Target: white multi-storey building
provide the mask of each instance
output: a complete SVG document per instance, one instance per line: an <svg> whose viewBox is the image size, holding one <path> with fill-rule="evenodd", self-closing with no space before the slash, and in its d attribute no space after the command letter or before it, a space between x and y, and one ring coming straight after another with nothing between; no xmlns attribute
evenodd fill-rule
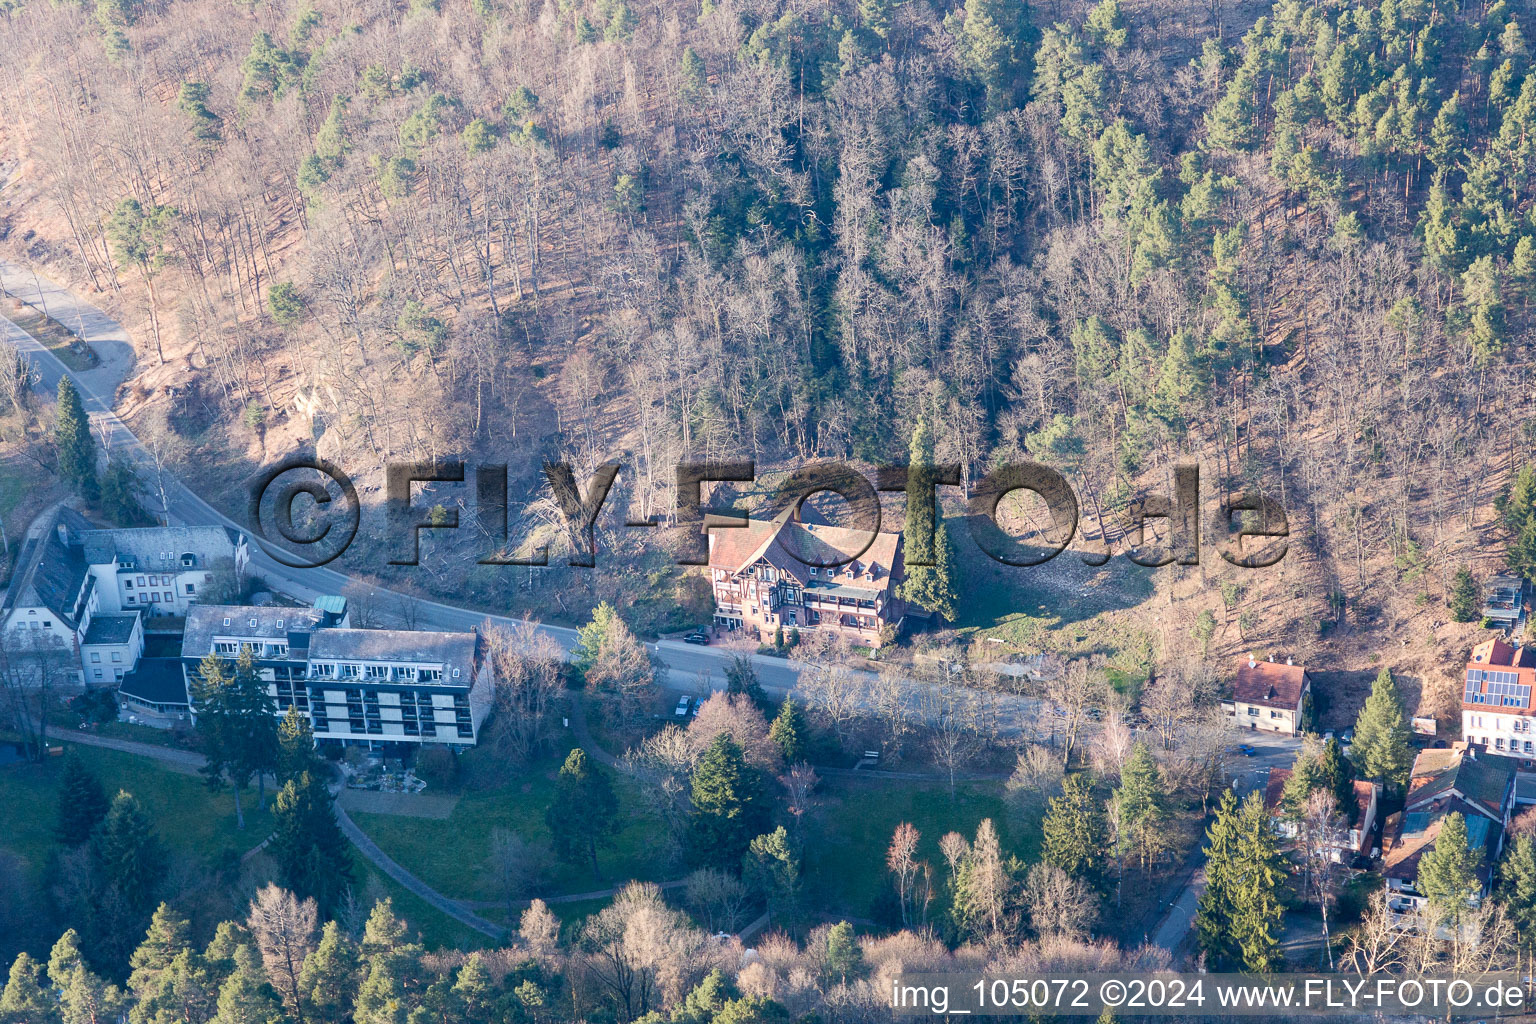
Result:
<svg viewBox="0 0 1536 1024"><path fill-rule="evenodd" d="M492 701L492 670L475 632L349 629L344 603L322 600L321 607L309 609L209 605L193 607L188 613L181 658L190 685L203 659L211 654L234 661L245 647L251 651L279 715L294 707L309 715L317 744L337 743L389 750L392 745L446 744L472 747Z"/></svg>

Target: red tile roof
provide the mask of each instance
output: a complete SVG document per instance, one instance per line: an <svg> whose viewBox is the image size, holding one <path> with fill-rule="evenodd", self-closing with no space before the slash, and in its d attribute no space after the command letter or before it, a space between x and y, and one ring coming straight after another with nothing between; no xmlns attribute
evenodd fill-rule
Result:
<svg viewBox="0 0 1536 1024"><path fill-rule="evenodd" d="M1279 813L1281 800L1285 786L1293 773L1292 769L1276 767L1271 769L1266 787L1264 801L1265 807L1272 812Z"/></svg>
<svg viewBox="0 0 1536 1024"><path fill-rule="evenodd" d="M1516 647L1499 638L1493 638L1474 647L1466 667L1468 673L1477 670L1500 669L1512 672L1517 676L1518 685L1530 687L1536 692L1536 646ZM1502 699L1494 698L1490 702L1475 704L1464 700L1462 708L1498 714L1528 716L1536 716L1536 700L1531 701L1532 706L1524 708L1503 704ZM1478 693L1487 694L1488 680L1483 679L1475 685ZM1464 674L1464 699L1467 678Z"/></svg>
<svg viewBox="0 0 1536 1024"><path fill-rule="evenodd" d="M1304 667L1263 661L1253 662L1249 656L1244 656L1240 661L1238 670L1232 685L1233 698L1236 702L1280 709L1297 710L1308 679Z"/></svg>

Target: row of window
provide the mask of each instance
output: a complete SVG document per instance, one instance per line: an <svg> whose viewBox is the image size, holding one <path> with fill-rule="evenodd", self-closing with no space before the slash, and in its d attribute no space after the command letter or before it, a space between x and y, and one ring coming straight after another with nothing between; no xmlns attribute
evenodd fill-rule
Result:
<svg viewBox="0 0 1536 1024"><path fill-rule="evenodd" d="M1503 737L1495 737L1492 742L1492 749L1502 752L1531 754L1536 751L1531 740L1520 740L1510 739L1507 744ZM1487 737L1479 738L1473 737L1469 740L1475 744L1486 746L1490 743Z"/></svg>
<svg viewBox="0 0 1536 1024"><path fill-rule="evenodd" d="M1483 715L1467 715L1467 724L1472 727L1481 728L1504 728L1515 733L1528 733L1532 731L1532 719L1522 716L1493 716L1492 722L1485 722ZM1506 718L1501 723L1501 718Z"/></svg>

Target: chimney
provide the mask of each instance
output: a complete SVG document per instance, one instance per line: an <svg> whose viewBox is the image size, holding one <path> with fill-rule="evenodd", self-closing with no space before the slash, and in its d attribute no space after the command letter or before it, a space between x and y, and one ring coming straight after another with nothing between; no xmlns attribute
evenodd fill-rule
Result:
<svg viewBox="0 0 1536 1024"><path fill-rule="evenodd" d="M1248 666L1251 670L1256 667L1256 662L1253 653L1249 651L1248 660Z"/></svg>
<svg viewBox="0 0 1536 1024"><path fill-rule="evenodd" d="M1286 664L1289 668L1289 666L1293 666L1293 660L1289 655L1286 660Z"/></svg>
<svg viewBox="0 0 1536 1024"><path fill-rule="evenodd" d="M57 524L56 529L57 535L61 543L67 547L70 543L69 530L66 524L62 521Z"/></svg>

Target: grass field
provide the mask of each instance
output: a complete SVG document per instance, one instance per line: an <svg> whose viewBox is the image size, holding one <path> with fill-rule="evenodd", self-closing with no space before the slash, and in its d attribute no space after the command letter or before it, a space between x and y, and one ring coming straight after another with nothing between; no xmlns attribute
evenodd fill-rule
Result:
<svg viewBox="0 0 1536 1024"><path fill-rule="evenodd" d="M449 818L440 820L358 812L349 815L391 857L438 891L456 898L489 900L499 898L486 876L486 862L491 852L491 834L497 828L509 829L528 841L551 838L544 816L554 797L554 780L564 757L564 750L560 756L543 759L517 771L515 778L493 786L473 788L463 794ZM661 823L641 810L641 798L630 779L613 776L623 826L612 847L598 851L602 880L595 879L587 866L556 863L547 876L546 893L553 895L598 890L631 879L660 880L665 867L653 856ZM491 758L490 750L478 750L466 757Z"/></svg>
<svg viewBox="0 0 1536 1024"><path fill-rule="evenodd" d="M166 846L208 859L231 849L243 852L259 844L270 830L270 814L255 809L254 792L244 795L246 829L236 830L231 792L211 792L200 776L176 773L149 759L120 752L76 745L71 747L98 778L110 796L122 789L131 792L147 810ZM14 764L0 768L0 805L6 808L0 844L25 859L34 871L41 870L53 844L57 781L61 773L62 759L54 757L43 764Z"/></svg>
<svg viewBox="0 0 1536 1024"><path fill-rule="evenodd" d="M921 834L918 857L933 866L936 885L942 881L945 867L939 848L940 837L953 830L972 840L981 819L991 818L998 830L1005 855L1012 854L1029 864L1038 856L1039 833L1017 834L1004 807L1002 782L960 783L953 802L945 783L862 779L840 776L823 782L816 811L808 827L803 872L809 906L820 914L869 918L891 884L884 862L894 829L904 821L915 825Z"/></svg>
<svg viewBox="0 0 1536 1024"><path fill-rule="evenodd" d="M418 934L423 945L430 950L446 948L468 950L492 948L498 945L494 940L461 924L414 895L358 857L359 867L355 876L360 892L390 897L396 914L407 922L410 930Z"/></svg>

